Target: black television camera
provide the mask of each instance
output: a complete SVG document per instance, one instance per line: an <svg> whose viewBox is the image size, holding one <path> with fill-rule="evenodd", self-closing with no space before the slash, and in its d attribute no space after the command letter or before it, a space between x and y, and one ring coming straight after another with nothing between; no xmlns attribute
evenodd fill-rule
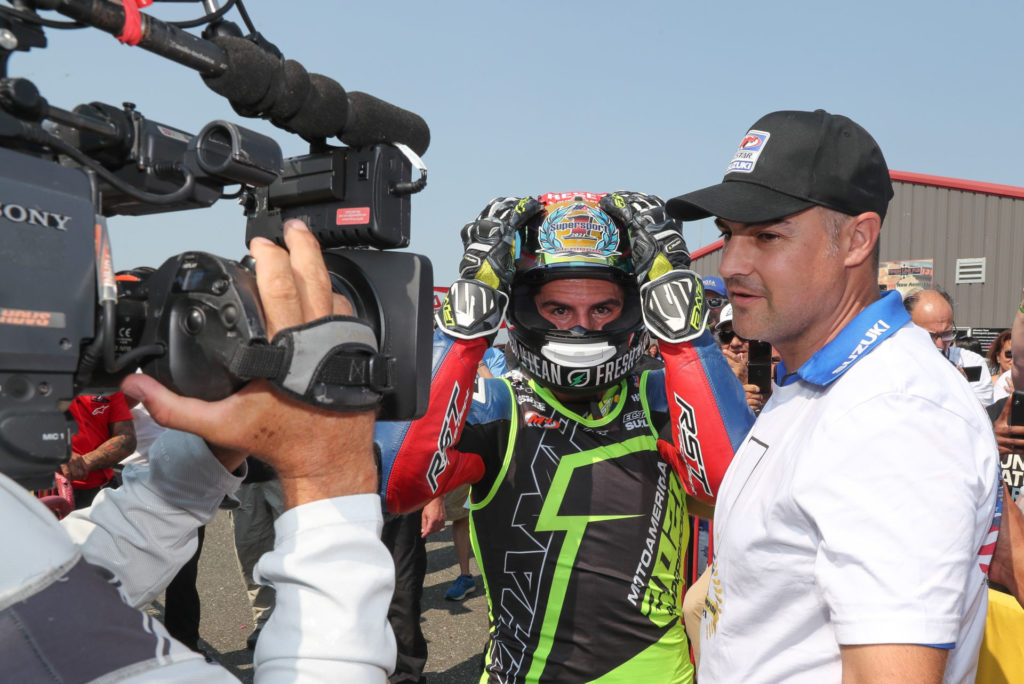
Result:
<svg viewBox="0 0 1024 684"><path fill-rule="evenodd" d="M334 288L352 301L356 316L371 327L376 339L344 357L318 395L342 411L352 398L380 397L380 419L419 418L427 409L433 281L430 261L417 254L380 251L409 245L411 196L425 185L425 171L416 153L425 151L430 136L421 118L362 93L346 93L337 83L284 59L257 34L244 39L215 13L218 30L207 29L204 40L142 14L139 46L194 68L244 116L263 116L311 141L311 154L285 160L274 140L226 121L214 121L194 135L147 119L133 108L94 103L66 111L50 105L29 81L6 77L10 52L47 45L34 5L116 34L127 30L124 9L106 0L13 0L15 8L0 7L0 280L0 471L29 487L49 487L53 471L68 458L74 423L66 411L72 398L83 391L113 390L124 375L139 367L179 393L210 400L226 397L260 374L245 362L245 352L269 347L251 263L190 251L172 257L156 270L136 269L119 283L113 272L104 217L117 214L137 215L206 207L224 196L224 186L236 184L248 221L245 243L258 234L281 242L284 220L303 218L321 241ZM329 147L325 138L335 134L351 147ZM414 164L422 175L411 181Z"/></svg>

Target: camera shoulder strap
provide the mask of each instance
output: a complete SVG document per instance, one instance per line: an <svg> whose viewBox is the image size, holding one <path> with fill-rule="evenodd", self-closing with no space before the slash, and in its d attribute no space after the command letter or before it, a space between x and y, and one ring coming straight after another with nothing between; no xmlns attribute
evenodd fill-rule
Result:
<svg viewBox="0 0 1024 684"><path fill-rule="evenodd" d="M270 343L255 343L238 348L230 363L231 372L244 379L265 378L289 396L316 407L339 411L369 410L377 406L382 392L392 388L394 380L394 359L378 353L376 335L371 327L357 318L337 315L279 331Z"/></svg>

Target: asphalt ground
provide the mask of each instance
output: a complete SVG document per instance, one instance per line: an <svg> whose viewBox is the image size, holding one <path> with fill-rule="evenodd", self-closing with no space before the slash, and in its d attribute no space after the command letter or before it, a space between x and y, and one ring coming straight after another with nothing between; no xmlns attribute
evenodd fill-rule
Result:
<svg viewBox="0 0 1024 684"><path fill-rule="evenodd" d="M428 646L427 680L433 684L459 684L479 681L481 658L487 635L487 605L475 560L471 560L471 567L477 582L477 591L462 602L445 601L444 593L459 573L449 526L427 539L428 573L425 579L422 606L422 627ZM208 526L203 551L200 558L198 585L201 603L200 648L244 682L253 682L252 654L245 645L252 628L252 616L234 549L230 514L220 511L214 521ZM158 616L163 612L163 596L148 610Z"/></svg>

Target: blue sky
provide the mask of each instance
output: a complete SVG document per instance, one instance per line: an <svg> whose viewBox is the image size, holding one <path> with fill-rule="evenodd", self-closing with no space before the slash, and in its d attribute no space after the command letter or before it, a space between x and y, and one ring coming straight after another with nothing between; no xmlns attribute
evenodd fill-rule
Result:
<svg viewBox="0 0 1024 684"><path fill-rule="evenodd" d="M429 186L413 199L412 250L431 257L438 285L452 281L461 251L458 231L492 196L538 194L546 191L635 189L668 197L718 182L742 135L762 114L779 109L825 109L850 116L875 135L892 169L1013 185L1024 185L1018 138L1024 107L1019 80L1020 34L1024 10L1019 2L702 2L525 1L520 3L291 1L248 0L247 8L257 28L289 57L353 90L362 90L419 113L431 127L432 143L424 158L429 170ZM65 108L95 100L116 104L131 100L147 118L195 133L213 119L229 119L276 138L287 156L307 152L304 141L261 121L242 119L192 71L137 48L126 47L99 30L48 31L49 48L12 56L8 75L31 78L51 103ZM118 217L110 220L116 269L153 265L182 250L201 249L237 259L243 252L244 223L239 206L225 200L211 208L144 218ZM200 5L158 4L145 12L166 20L200 15ZM705 220L686 229L691 249L711 241L717 232Z"/></svg>

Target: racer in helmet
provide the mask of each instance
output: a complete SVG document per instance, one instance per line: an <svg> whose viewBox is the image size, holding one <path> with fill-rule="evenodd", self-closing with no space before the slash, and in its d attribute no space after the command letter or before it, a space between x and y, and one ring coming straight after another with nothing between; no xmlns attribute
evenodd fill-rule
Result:
<svg viewBox="0 0 1024 684"><path fill-rule="evenodd" d="M738 382L707 330L700 278L691 271L679 224L665 216L661 199L638 193L551 193L535 198L497 198L463 229L464 256L457 279L437 314L431 394L427 415L411 423L379 423L374 436L382 455L382 494L390 512L406 512L465 482L470 482L471 538L488 597L491 625L483 682L567 681L582 682L690 682L693 671L680 611L687 535L687 499L692 496L711 504L725 468L753 421ZM475 379L476 368L505 315L519 369L500 379ZM665 369L636 371L652 333L659 339Z"/></svg>
<svg viewBox="0 0 1024 684"><path fill-rule="evenodd" d="M565 396L584 396L619 382L647 350L649 337L641 315L638 285L633 274L628 241L620 239L619 228L594 200L587 201L581 196L548 204L545 212L527 223L520 237L523 244L511 285L511 301L507 314L511 348L528 374L544 383L550 389ZM565 297L550 299L555 293L583 292L583 289L615 298L614 317L584 319L559 317Z"/></svg>

